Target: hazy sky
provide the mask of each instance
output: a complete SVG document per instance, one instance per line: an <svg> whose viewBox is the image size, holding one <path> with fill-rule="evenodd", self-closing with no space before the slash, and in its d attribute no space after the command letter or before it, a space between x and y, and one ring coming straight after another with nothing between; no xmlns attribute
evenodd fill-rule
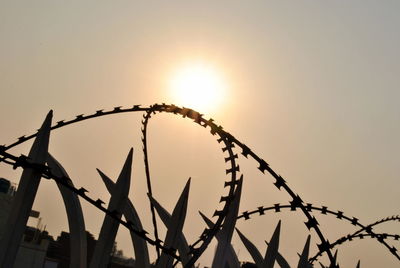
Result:
<svg viewBox="0 0 400 268"><path fill-rule="evenodd" d="M225 99L218 108L204 112L267 161L305 201L344 211L346 215L358 217L365 224L390 215L399 214L400 91L398 87L400 79L400 3L396 1L145 1L4 1L0 1L0 102L1 144L9 144L22 134L29 134L38 128L49 109L54 109L54 122L101 109L111 109L115 106L149 105L158 101L186 106L172 97L169 86L171 76L180 66L193 62L204 62L216 68L226 83ZM225 193L222 186L225 178L224 156L214 138L207 131L185 119L170 115L158 115L149 125L150 158L155 197L171 211L188 177L193 177L189 203L189 215L184 229L191 243L197 238L204 226L196 211L200 210L210 217L218 203L219 197ZM148 212L140 138L141 114L128 114L99 119L63 128L52 133L50 151L64 166L77 186L89 189L91 196L109 200L108 194L94 168L99 168L115 180L130 147L135 148L133 179L130 194L148 231L152 229ZM294 264L308 234L301 213L286 212L280 215L273 214L238 223L238 227L263 251L277 221L282 218L281 252ZM245 178L241 211L288 201L288 196L275 190L270 177L260 175L252 161L239 159ZM359 258L363 267L397 267L399 262L374 240L352 242L339 248L339 262L344 267L354 267ZM47 229L54 235L68 228L62 202L53 182L43 181L34 208L40 210ZM331 242L356 229L348 224L316 213L321 222L321 228ZM103 218L102 214L84 204L87 229L97 235ZM125 230L120 230L117 242L127 256L133 256L132 247ZM17 183L21 172L2 165L1 175ZM243 261L250 259L235 233L233 243ZM381 232L398 233L398 224L387 224L376 230ZM214 248L214 243L201 260L201 264L209 264ZM27 154L27 144L11 152ZM399 242L388 240L390 244L400 247Z"/></svg>

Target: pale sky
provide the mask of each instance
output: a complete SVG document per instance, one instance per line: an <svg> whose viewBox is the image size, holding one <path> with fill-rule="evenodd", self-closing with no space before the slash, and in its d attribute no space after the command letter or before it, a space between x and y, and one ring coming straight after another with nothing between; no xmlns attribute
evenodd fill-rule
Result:
<svg viewBox="0 0 400 268"><path fill-rule="evenodd" d="M40 125L49 109L54 109L54 122L116 106L149 105L160 101L188 107L171 94L171 76L183 66L199 61L213 67L224 82L225 93L218 105L202 112L211 117L270 164L306 202L342 211L366 224L387 216L399 214L400 132L399 84L400 78L400 3L396 1L149 1L138 2L127 1L0 1L0 102L1 144L9 144L21 135L33 133ZM188 218L184 228L190 244L198 237L204 225L197 213L198 209L210 217L218 205L219 197L225 193L222 186L226 177L224 159L219 145L208 131L184 119L168 115L158 115L149 124L149 150L155 197L171 212L188 177L192 177ZM130 147L134 147L134 167L130 195L138 210L146 230L152 230L146 195L140 137L140 123L142 115L138 113L112 116L66 127L52 133L49 151L63 164L77 186L88 188L92 197L108 201L109 196L94 168L99 168L115 180ZM246 222L239 221L237 225L263 252L277 222L282 219L281 253L294 265L308 235L301 213L286 212L258 217ZM276 190L271 177L260 175L254 162L240 158L239 163L245 178L241 211L288 202L289 196ZM339 263L344 267L354 267L360 258L363 267L398 267L399 262L374 240L349 242L339 249ZM44 181L39 190L34 208L40 211L47 230L55 236L68 228L61 198L53 182ZM315 212L322 230L330 241L357 230L352 225ZM97 236L103 219L102 214L83 203L87 229ZM127 256L134 256L126 230L120 230L117 242ZM1 164L1 176L18 183L20 172ZM232 242L241 260L250 260L236 233ZM399 226L394 223L380 226L376 231L398 234ZM199 262L210 265L214 243ZM12 153L28 153L30 143L14 149ZM312 234L312 254L316 251L316 235ZM399 242L388 239L388 243L400 248Z"/></svg>

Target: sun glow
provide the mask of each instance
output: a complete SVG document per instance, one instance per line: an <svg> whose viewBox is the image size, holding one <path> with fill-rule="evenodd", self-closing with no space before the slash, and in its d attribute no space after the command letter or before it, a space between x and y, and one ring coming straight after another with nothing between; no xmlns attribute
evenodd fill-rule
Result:
<svg viewBox="0 0 400 268"><path fill-rule="evenodd" d="M218 109L219 109L224 97L225 86L222 77L216 69L211 66L204 64L191 64L179 69L172 77L170 85L173 98L177 103L175 104L195 109L202 113L209 113Z"/></svg>

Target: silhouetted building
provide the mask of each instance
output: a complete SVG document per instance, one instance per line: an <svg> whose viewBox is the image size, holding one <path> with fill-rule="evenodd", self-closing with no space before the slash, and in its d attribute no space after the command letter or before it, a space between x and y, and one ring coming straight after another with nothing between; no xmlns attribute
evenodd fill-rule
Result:
<svg viewBox="0 0 400 268"><path fill-rule="evenodd" d="M6 180L8 179L0 178L0 192L3 193L8 193L9 189L11 186L11 185L10 181Z"/></svg>
<svg viewBox="0 0 400 268"><path fill-rule="evenodd" d="M2 237L5 226L6 223L11 209L11 205L15 192L15 188L8 179L0 178L0 231L0 238Z"/></svg>
<svg viewBox="0 0 400 268"><path fill-rule="evenodd" d="M23 238L20 244L13 268L70 268L70 233L62 231L56 240L46 231L38 228L27 226L24 232ZM0 240L3 234L4 229L11 207L15 192L15 187L11 182L4 178L0 178ZM116 268L121 268L132 267L134 263L134 259L129 259L123 256L122 252L114 246L113 253L111 257L109 267ZM92 258L97 241L92 234L86 231L87 243L87 265L89 265ZM39 218L40 212L33 210L30 213L30 217ZM40 222L39 219L38 227Z"/></svg>
<svg viewBox="0 0 400 268"><path fill-rule="evenodd" d="M69 268L70 260L70 235L68 232L62 231L56 240L51 240L48 248L46 257L50 260L57 262L57 268ZM116 246L114 246L113 255L111 258L110 263L108 267L113 268L122 268L133 267L134 261L133 259L124 257L121 250L117 250ZM94 237L90 232L86 231L87 243L87 263L89 267L89 265L93 255L97 240Z"/></svg>
<svg viewBox="0 0 400 268"><path fill-rule="evenodd" d="M58 268L69 268L70 258L70 233L62 231L55 241L50 244L47 254L48 257L53 259L58 260ZM88 259L87 264L89 265L91 259L93 255L94 248L96 244L96 241L93 235L86 230L87 242L87 255Z"/></svg>

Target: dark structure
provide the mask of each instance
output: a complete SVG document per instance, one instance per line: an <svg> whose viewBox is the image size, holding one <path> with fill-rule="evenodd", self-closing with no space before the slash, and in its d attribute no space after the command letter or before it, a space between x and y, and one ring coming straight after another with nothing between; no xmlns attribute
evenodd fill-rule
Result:
<svg viewBox="0 0 400 268"><path fill-rule="evenodd" d="M254 264L249 262L241 265L231 245L232 236L235 231L236 221L242 219L248 220L255 214L263 215L268 211L278 212L289 207L291 211L298 211L304 215L306 228L316 236L318 252L310 258L310 236L306 242L296 267L309 268L324 254L327 258L330 268L338 267L336 254L332 253L335 247L358 236L374 238L391 252L394 257L400 260L397 249L387 242L388 238L399 239L398 235L375 233L371 227L387 220L399 220L397 215L369 225L361 224L357 218L345 216L342 211L334 212L323 206L317 207L305 202L271 166L246 145L215 123L213 119L204 119L202 114L190 109L173 105L156 104L148 107L135 106L128 108L116 107L110 111L99 110L89 115L79 115L69 121L60 121L52 126L52 111L48 114L42 126L37 133L20 137L15 143L0 147L0 161L16 168L22 168L23 172L4 234L0 242L0 266L9 268L13 265L18 248L41 178L44 177L55 181L63 198L67 213L70 232L62 234L50 247L51 258L60 259L61 267L107 267L110 261L116 265L125 265L113 253L115 236L120 224L129 229L138 262L136 267L147 268L153 267L170 268L179 262L185 267L192 268L214 237L218 242L212 267L219 268L227 265L232 268L247 267L273 267L276 262L282 267L291 267L279 252L280 221L269 241L266 253L262 255L250 240L236 228L236 232L254 260ZM152 194L152 186L147 149L147 127L150 120L156 113L167 113L181 116L192 120L197 124L209 130L211 135L216 136L227 164L225 186L227 193L221 197L222 208L214 212L214 222L202 214L206 226L197 240L189 244L183 233L183 225L185 220L190 184L189 179L171 214L165 210ZM129 152L120 174L115 183L102 172L98 171L111 196L107 208L102 200L90 197L85 188L76 186L58 161L51 156L48 151L49 138L52 130L83 121L108 115L129 112L144 112L142 125L144 159L147 185L153 224L153 232L145 232L133 204L128 198L129 191L133 150ZM289 199L287 205L262 206L252 211L238 212L244 177L238 165L239 154L254 161L259 171L273 178L273 187L286 193ZM320 229L315 210L324 215L335 215L337 219L347 221L360 228L355 232L330 244ZM84 200L105 213L103 224L97 244L86 232L80 200ZM31 139L35 139L28 157L9 154L10 149ZM166 227L166 235L164 241L159 238L156 212ZM156 263L149 263L148 245L153 246L157 254Z"/></svg>
<svg viewBox="0 0 400 268"><path fill-rule="evenodd" d="M10 189L11 185L10 181L7 180L3 178L0 178L0 193L8 193L9 189Z"/></svg>

